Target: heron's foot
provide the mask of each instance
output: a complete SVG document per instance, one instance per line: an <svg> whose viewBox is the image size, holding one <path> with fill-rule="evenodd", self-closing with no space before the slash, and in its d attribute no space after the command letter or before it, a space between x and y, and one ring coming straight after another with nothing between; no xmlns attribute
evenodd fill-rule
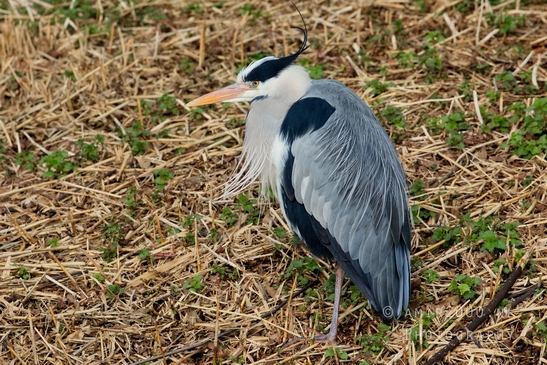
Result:
<svg viewBox="0 0 547 365"><path fill-rule="evenodd" d="M317 343L327 343L331 345L336 345L336 332L330 331L326 334L322 334L315 331L316 333L315 337L305 338L296 338L286 342L281 348L284 349L289 347L297 343L306 342L310 344Z"/></svg>

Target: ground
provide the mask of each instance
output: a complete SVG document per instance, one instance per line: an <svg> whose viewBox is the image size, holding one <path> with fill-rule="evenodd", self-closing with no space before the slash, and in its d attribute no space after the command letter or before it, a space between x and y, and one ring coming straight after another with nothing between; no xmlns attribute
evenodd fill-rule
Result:
<svg viewBox="0 0 547 365"><path fill-rule="evenodd" d="M258 184L238 196L222 199L223 185L235 171L244 138L246 103L188 109L186 102L233 81L240 68L265 55L283 56L299 49L302 35L290 25L303 25L290 1L76 1L0 0L0 318L0 360L16 364L129 364L141 361L153 364L339 364L423 364L482 311L526 252L530 260L496 313L444 359L449 364L546 364L547 297L541 285L547 274L547 174L547 1L531 1L300 1L296 3L308 25L310 47L298 60L314 78L333 78L346 84L371 106L394 143L408 178L410 202L415 221L412 243L412 293L409 311L399 321L385 326L350 281L344 283L342 318L336 347L315 343L280 349L285 341L326 328L332 314L333 264L312 259L292 236L275 201L260 200Z"/></svg>

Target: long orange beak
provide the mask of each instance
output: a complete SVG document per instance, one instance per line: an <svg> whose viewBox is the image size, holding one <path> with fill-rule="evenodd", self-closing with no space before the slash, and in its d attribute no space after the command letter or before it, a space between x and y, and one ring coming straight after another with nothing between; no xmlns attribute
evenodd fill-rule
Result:
<svg viewBox="0 0 547 365"><path fill-rule="evenodd" d="M237 84L237 83L212 92L202 96L188 103L187 106L197 106L209 104L235 99L242 96L245 91L251 90L251 88L244 84Z"/></svg>

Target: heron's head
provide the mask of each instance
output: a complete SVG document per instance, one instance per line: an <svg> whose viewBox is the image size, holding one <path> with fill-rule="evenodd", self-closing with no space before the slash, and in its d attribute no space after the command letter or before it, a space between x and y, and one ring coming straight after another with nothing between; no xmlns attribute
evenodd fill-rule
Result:
<svg viewBox="0 0 547 365"><path fill-rule="evenodd" d="M200 97L187 104L189 106L195 106L209 104L219 102L237 102L246 101L250 102L257 100L268 98L281 98L295 101L301 97L307 90L310 86L311 81L305 69L299 66L292 64L291 56L282 58L270 57L269 56L252 63L238 74L237 82L233 84Z"/></svg>
<svg viewBox="0 0 547 365"><path fill-rule="evenodd" d="M187 104L189 106L194 106L210 104L220 102L228 102L251 101L267 98L279 98L281 97L294 102L304 94L309 87L311 82L307 73L302 67L292 64L302 52L306 49L307 37L307 32L305 23L303 17L304 29L297 27L292 27L300 30L304 36L302 44L298 51L286 57L278 58L270 56L251 63L248 67L242 70L238 75L236 83L200 97Z"/></svg>

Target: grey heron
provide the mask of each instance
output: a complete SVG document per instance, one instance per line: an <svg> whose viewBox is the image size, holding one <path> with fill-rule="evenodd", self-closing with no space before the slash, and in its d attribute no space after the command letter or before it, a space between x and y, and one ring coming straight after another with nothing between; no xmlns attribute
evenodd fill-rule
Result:
<svg viewBox="0 0 547 365"><path fill-rule="evenodd" d="M236 83L200 97L187 104L193 106L222 102L250 101L242 156L244 163L229 184L228 192L240 191L260 177L265 192L271 188L278 200L289 226L302 240L313 255L337 261L334 306L330 330L326 335L316 336L314 341L335 342L337 331L342 279L345 272L386 323L398 318L408 306L410 287L410 264L411 222L406 193L406 177L393 144L370 108L349 88L334 80L311 80L306 69L293 63L307 47L307 31L305 21L300 13L305 28L294 27L303 33L303 42L298 51L286 57L266 57L252 63L238 74Z"/></svg>

